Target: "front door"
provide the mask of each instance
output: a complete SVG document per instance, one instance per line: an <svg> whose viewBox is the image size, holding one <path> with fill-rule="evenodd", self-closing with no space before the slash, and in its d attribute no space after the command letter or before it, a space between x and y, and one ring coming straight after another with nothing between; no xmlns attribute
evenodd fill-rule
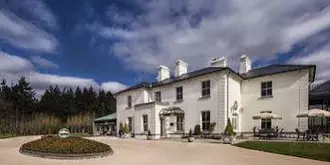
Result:
<svg viewBox="0 0 330 165"><path fill-rule="evenodd" d="M161 136L164 136L165 134L165 121L164 117L161 117L160 120L161 124L160 125L161 129L160 127L161 131Z"/></svg>

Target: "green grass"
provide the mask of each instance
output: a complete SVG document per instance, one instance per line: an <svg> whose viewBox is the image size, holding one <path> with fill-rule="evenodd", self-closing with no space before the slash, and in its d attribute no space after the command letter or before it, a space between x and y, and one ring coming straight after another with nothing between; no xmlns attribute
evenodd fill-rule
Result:
<svg viewBox="0 0 330 165"><path fill-rule="evenodd" d="M300 157L318 160L322 161L326 161L330 162L330 144L328 143L324 143L292 142L279 142L259 141L248 141L236 144L235 145L235 146L249 149L257 150L274 153L287 155Z"/></svg>
<svg viewBox="0 0 330 165"><path fill-rule="evenodd" d="M11 137L15 137L15 135L13 134L0 134L0 139L11 138Z"/></svg>

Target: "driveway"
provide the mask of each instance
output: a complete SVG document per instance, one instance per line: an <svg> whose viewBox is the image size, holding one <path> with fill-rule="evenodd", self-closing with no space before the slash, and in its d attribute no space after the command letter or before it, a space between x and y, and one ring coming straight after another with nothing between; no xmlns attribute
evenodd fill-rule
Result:
<svg viewBox="0 0 330 165"><path fill-rule="evenodd" d="M169 141L153 141L130 139L115 139L107 137L95 137L91 139L110 144L114 151L114 155L97 159L73 160L57 160L38 158L22 155L18 151L19 147L24 143L39 138L35 136L30 136L28 137L20 137L0 140L0 165L59 165L156 165L221 165L219 164L228 165L295 165L321 165L330 164L330 163L294 157L274 154L244 149L222 144L206 143L189 143Z"/></svg>

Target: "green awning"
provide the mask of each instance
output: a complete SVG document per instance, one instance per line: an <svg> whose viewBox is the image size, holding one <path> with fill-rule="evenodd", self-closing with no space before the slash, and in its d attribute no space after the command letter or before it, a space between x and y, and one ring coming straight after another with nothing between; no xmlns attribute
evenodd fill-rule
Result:
<svg viewBox="0 0 330 165"><path fill-rule="evenodd" d="M97 122L102 121L116 120L116 113L114 113L101 117L97 118L93 121Z"/></svg>

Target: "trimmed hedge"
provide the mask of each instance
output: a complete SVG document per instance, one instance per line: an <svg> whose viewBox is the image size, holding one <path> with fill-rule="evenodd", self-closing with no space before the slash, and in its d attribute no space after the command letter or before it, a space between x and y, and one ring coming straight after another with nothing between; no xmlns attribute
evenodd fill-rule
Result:
<svg viewBox="0 0 330 165"><path fill-rule="evenodd" d="M76 137L60 138L56 136L47 136L43 138L33 141L27 143L22 145L20 150L24 152L25 151L29 151L42 153L57 154L79 154L100 153L112 153L112 151L111 147L105 144L93 140L85 139L80 137Z"/></svg>

